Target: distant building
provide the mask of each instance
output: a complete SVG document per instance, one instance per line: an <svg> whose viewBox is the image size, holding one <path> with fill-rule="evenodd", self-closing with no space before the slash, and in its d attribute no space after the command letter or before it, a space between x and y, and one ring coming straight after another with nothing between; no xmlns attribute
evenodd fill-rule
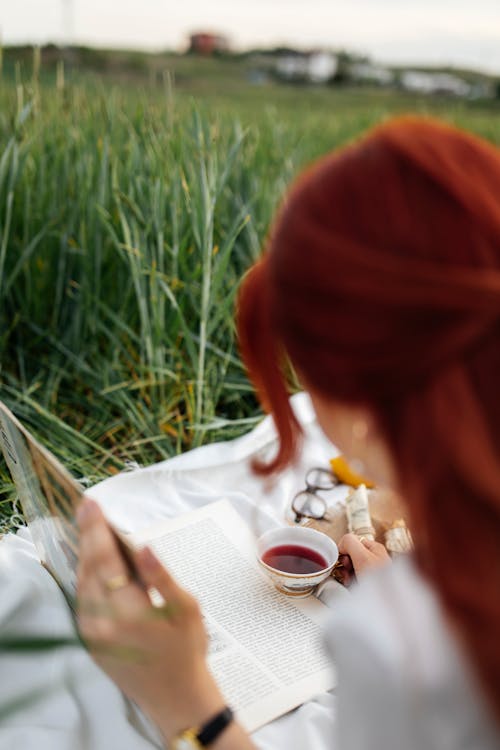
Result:
<svg viewBox="0 0 500 750"><path fill-rule="evenodd" d="M308 62L308 76L312 83L324 83L330 81L336 74L338 66L338 61L336 56L328 52L317 51L310 54Z"/></svg>
<svg viewBox="0 0 500 750"><path fill-rule="evenodd" d="M305 80L307 72L307 56L302 53L296 52L294 53L287 53L279 56L276 63L276 71L279 77L291 81Z"/></svg>
<svg viewBox="0 0 500 750"><path fill-rule="evenodd" d="M437 73L408 70L401 73L400 78L401 86L406 90L418 93L433 94L442 94L463 97L471 96L472 88L470 84L459 77L451 74L436 72Z"/></svg>
<svg viewBox="0 0 500 750"><path fill-rule="evenodd" d="M279 55L276 64L276 72L279 77L293 82L325 83L329 81L335 76L338 66L337 56L329 52L321 51L305 52L293 51L289 51L284 54Z"/></svg>
<svg viewBox="0 0 500 750"><path fill-rule="evenodd" d="M209 56L215 53L228 51L230 46L228 38L223 35L207 32L199 32L191 35L189 50L190 52L202 55Z"/></svg>
<svg viewBox="0 0 500 750"><path fill-rule="evenodd" d="M451 96L472 99L478 99L500 97L500 82L477 75L471 75L464 72L464 77L458 73L435 70L392 69L362 56L351 54L344 51L333 52L328 50L303 50L285 46L266 49L257 49L248 53L247 60L251 65L248 76L251 83L259 85L277 78L282 81L300 84L362 84L373 87L398 87L409 92L421 94Z"/></svg>

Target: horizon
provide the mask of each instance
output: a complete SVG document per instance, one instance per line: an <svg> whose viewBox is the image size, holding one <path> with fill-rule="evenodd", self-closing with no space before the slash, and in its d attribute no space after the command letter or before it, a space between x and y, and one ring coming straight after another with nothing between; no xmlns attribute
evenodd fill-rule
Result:
<svg viewBox="0 0 500 750"><path fill-rule="evenodd" d="M0 11L1 38L5 46L57 44L81 45L100 49L160 52L185 50L189 33L208 30L228 36L233 52L256 48L288 46L300 49L323 48L365 55L381 64L402 66L466 68L496 75L500 75L500 2L496 0L476 0L472 9L468 0L378 0L357 0L355 8L350 0L309 0L306 7L304 0L253 0L252 4L238 0L212 0L209 7L201 0L184 0L180 5L164 0L121 0L119 7L114 0L17 0L16 4Z"/></svg>
<svg viewBox="0 0 500 750"><path fill-rule="evenodd" d="M60 41L49 40L42 43L27 41L22 41L10 44L2 44L4 50L20 48L38 48L55 47L61 50L66 48L75 49L81 48L106 53L140 53L153 56L158 55L184 55L188 53L188 44L176 49L169 47L155 49L129 45L123 46L118 44L100 45L75 41L68 45ZM437 63L419 60L384 62L371 55L366 56L370 62L392 69L416 69L441 70L446 69L458 71L462 70L471 73L492 77L500 77L500 71L482 69L477 66L458 63ZM334 55L343 52L354 55L366 55L360 50L319 46L308 46L291 43L283 40L275 44L250 46L237 49L231 46L228 52L228 56L256 52L266 52L279 48L287 49L305 53L317 51L329 52ZM204 30L195 30L191 33L221 33L216 31L203 29Z"/></svg>

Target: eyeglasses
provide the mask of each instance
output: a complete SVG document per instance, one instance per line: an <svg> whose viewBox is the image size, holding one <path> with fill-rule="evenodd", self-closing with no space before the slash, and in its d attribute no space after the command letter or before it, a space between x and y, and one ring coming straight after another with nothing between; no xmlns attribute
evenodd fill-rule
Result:
<svg viewBox="0 0 500 750"><path fill-rule="evenodd" d="M309 519L321 520L326 516L328 505L324 498L316 493L331 490L339 484L339 481L330 469L314 467L308 470L305 479L306 488L297 493L293 498L289 510L291 520L296 524L304 523Z"/></svg>

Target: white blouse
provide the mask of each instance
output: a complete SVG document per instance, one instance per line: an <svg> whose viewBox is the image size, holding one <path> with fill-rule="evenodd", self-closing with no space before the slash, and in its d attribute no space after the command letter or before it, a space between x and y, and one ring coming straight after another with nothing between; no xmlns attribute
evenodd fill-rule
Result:
<svg viewBox="0 0 500 750"><path fill-rule="evenodd" d="M462 650L446 623L441 606L435 594L419 574L411 558L400 558L393 564L366 574L353 591L353 595L335 606L327 636L327 643L332 651L338 677L335 731L337 736L333 747L345 750L492 750L500 748L500 731L490 712L477 679Z"/></svg>

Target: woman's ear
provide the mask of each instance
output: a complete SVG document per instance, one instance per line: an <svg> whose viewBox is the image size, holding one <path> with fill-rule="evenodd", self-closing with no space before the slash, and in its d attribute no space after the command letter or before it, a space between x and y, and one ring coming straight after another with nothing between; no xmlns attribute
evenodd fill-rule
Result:
<svg viewBox="0 0 500 750"><path fill-rule="evenodd" d="M355 472L369 477L378 485L398 490L395 469L391 454L377 422L375 414L364 406L347 404L333 399L309 386L308 391L315 411L318 423L326 436L345 457Z"/></svg>

